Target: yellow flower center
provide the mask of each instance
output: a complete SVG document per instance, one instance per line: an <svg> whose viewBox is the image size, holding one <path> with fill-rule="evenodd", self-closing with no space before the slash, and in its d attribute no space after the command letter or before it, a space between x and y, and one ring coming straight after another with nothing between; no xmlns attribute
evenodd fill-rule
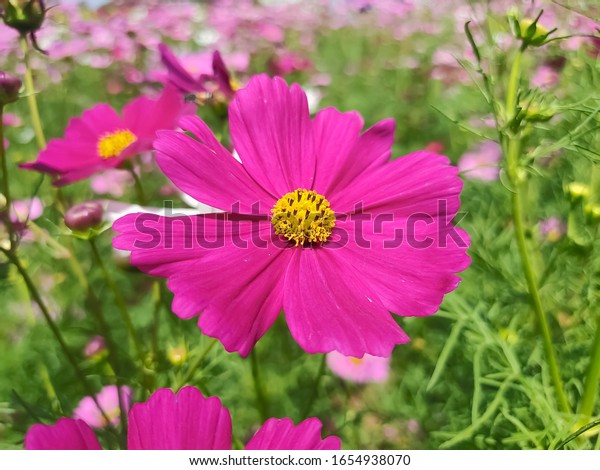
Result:
<svg viewBox="0 0 600 470"><path fill-rule="evenodd" d="M272 209L272 217L271 221L277 234L282 235L297 246L301 244L327 241L335 224L335 215L328 200L323 196L311 190L298 189L286 194L278 200Z"/></svg>
<svg viewBox="0 0 600 470"><path fill-rule="evenodd" d="M121 129L116 131L103 134L99 140L97 145L98 153L101 158L106 159L117 157L124 149L137 140L137 137L130 131L126 129Z"/></svg>
<svg viewBox="0 0 600 470"><path fill-rule="evenodd" d="M363 359L359 358L351 357L349 358L351 362L354 366L362 365Z"/></svg>

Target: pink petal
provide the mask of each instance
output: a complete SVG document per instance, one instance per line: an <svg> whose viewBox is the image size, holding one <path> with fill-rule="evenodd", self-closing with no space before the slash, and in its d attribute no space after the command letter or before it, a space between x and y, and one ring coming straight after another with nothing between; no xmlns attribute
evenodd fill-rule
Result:
<svg viewBox="0 0 600 470"><path fill-rule="evenodd" d="M71 119L65 131L65 139L77 141L87 141L96 144L103 134L123 128L123 123L120 117L114 109L107 104L101 103L83 112L81 117Z"/></svg>
<svg viewBox="0 0 600 470"><path fill-rule="evenodd" d="M134 405L129 414L128 450L231 450L231 418L228 410L223 407L220 400L216 397L204 398L199 390L193 387L184 387L176 394L169 389L158 389L147 402Z"/></svg>
<svg viewBox="0 0 600 470"><path fill-rule="evenodd" d="M370 170L384 167L391 157L392 147L394 141L395 121L392 119L385 119L375 124L361 135L356 144L350 153L349 157L343 162L343 166L340 170L338 176L328 191L332 194L344 190L363 174Z"/></svg>
<svg viewBox="0 0 600 470"><path fill-rule="evenodd" d="M338 192L330 197L331 207L338 213L351 213L356 211L359 204L365 212L378 213L388 213L405 217L418 213L425 213L435 217L440 207L440 201L445 201L447 213L456 213L460 204L459 195L464 182L457 177L458 169L450 164L447 158L430 152L420 151L405 156L378 167L373 168L359 176L344 190Z"/></svg>
<svg viewBox="0 0 600 470"><path fill-rule="evenodd" d="M155 100L144 97L140 97L134 100L124 107L123 112L123 121L126 128L136 135L138 140L129 147L135 148L124 150L128 155L132 155L152 149L152 144L156 136L157 131L175 129L182 114L191 112L193 108L184 102L183 97L179 91L172 85L168 85L164 89L159 98Z"/></svg>
<svg viewBox="0 0 600 470"><path fill-rule="evenodd" d="M237 92L229 108L229 118L233 143L245 167L256 182L267 190L277 199L285 194L298 188L309 188L313 186L315 168L314 139L306 95L296 83L290 87L279 77L272 79L265 75L253 76L245 88Z"/></svg>
<svg viewBox="0 0 600 470"><path fill-rule="evenodd" d="M396 323L369 285L365 276L334 250L324 248L294 249L294 258L289 266L285 281L284 308L287 322L293 337L307 353L326 353L334 350L346 355L360 358L366 353L376 356L388 357L396 344L407 343L409 339Z"/></svg>
<svg viewBox="0 0 600 470"><path fill-rule="evenodd" d="M364 123L360 115L355 111L343 113L333 108L326 108L316 114L313 124L315 139L315 151L317 156L315 181L313 189L321 194L328 194L328 189L343 175L349 156L357 143Z"/></svg>
<svg viewBox="0 0 600 470"><path fill-rule="evenodd" d="M443 219L434 217L421 219L413 223L397 216L395 221L386 221L381 224L370 222L361 225L361 237L369 243L368 248L355 243L349 243L338 247L334 241L331 246L339 256L358 269L369 290L377 295L387 310L403 316L419 316L435 314L445 294L453 290L458 286L460 279L455 273L462 271L471 263L466 251L469 245L468 235L461 229L453 227L451 223L454 213L449 213L446 226ZM348 232L350 240L356 239L354 221L337 221L337 229Z"/></svg>
<svg viewBox="0 0 600 470"><path fill-rule="evenodd" d="M28 431L25 437L25 449L30 450L102 450L96 437L91 429L84 421L67 418L62 418L54 425L34 424Z"/></svg>
<svg viewBox="0 0 600 470"><path fill-rule="evenodd" d="M282 308L282 285L285 271L291 251L279 248L273 242L272 227L268 218L250 221L231 214L214 214L205 216L170 218L137 214L131 214L116 221L113 228L121 234L112 241L115 248L132 251L131 263L147 273L168 278L168 286L174 293L173 312L182 318L191 318L200 314L199 327L207 335L218 338L228 351L237 351L243 356L247 355L258 340L270 327Z"/></svg>
<svg viewBox="0 0 600 470"><path fill-rule="evenodd" d="M154 145L157 152L157 162L160 168L180 190L199 201L222 210L240 213L261 213L268 214L276 200L263 190L247 173L245 167L235 160L233 156L223 148L206 125L198 117L184 117L179 124L186 130L194 133L198 140L182 133L171 131L160 132ZM257 202L258 206L252 209Z"/></svg>
<svg viewBox="0 0 600 470"><path fill-rule="evenodd" d="M341 440L333 435L321 440L321 433L322 423L316 418L310 418L296 425L288 418L281 419L271 418L265 422L257 432L246 445L245 450L340 450L341 446Z"/></svg>

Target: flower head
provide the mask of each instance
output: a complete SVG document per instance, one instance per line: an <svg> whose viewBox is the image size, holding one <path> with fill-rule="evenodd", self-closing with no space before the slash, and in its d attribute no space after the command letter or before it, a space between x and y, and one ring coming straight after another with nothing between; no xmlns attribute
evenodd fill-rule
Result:
<svg viewBox="0 0 600 470"><path fill-rule="evenodd" d="M354 357L348 357L334 351L327 354L327 364L334 374L348 381L358 383L370 383L368 382L381 383L386 382L388 378L390 369L390 358L366 355L359 359Z"/></svg>
<svg viewBox="0 0 600 470"><path fill-rule="evenodd" d="M192 75L165 44L159 44L159 50L162 62L168 71L168 81L182 92L196 95L197 101L204 102L211 100L222 101L228 101L232 99L235 93L237 86L232 79L219 51L214 52L212 58L212 74L202 73L195 78Z"/></svg>
<svg viewBox="0 0 600 470"><path fill-rule="evenodd" d="M158 389L147 402L134 405L128 415L129 425L127 440L129 450L232 450L232 428L230 414L217 397L205 398L195 387L185 387L175 394L170 389ZM332 436L321 439L321 422L316 418L310 418L296 425L288 418L280 419L272 418L267 420L246 445L246 450L339 450L341 445L339 438ZM52 426L37 424L30 428L25 438L25 449L32 450L70 449L75 450L97 450L101 448L92 430L84 421L64 418Z"/></svg>
<svg viewBox="0 0 600 470"><path fill-rule="evenodd" d="M130 214L116 221L113 227L120 235L112 242L115 248L131 251L131 263L149 274L168 278L168 286L174 293L173 312L183 320L199 316L198 326L206 335L219 338L227 350L246 356L283 310L293 338L310 354L334 351L359 358L366 354L388 357L395 345L410 341L388 312L406 316L435 314L444 295L457 287L459 280L455 273L468 267L467 236L451 222L458 209L462 183L447 158L428 152L417 152L389 162L394 135L394 121L385 119L361 134L364 122L358 113L324 109L311 120L305 93L296 85L289 86L281 79L262 75L252 78L247 87L237 92L228 110L232 141L242 163L226 150L199 117L184 117L179 125L194 136L172 131L159 132L155 145L158 165L179 189L198 201L227 212L171 219L151 214Z"/></svg>
<svg viewBox="0 0 600 470"><path fill-rule="evenodd" d="M75 118L70 121L63 138L51 140L46 149L41 152L36 161L22 165L20 167L50 174L56 177L54 184L60 186L72 183L87 178L96 172L121 166L123 162L141 152L151 150L156 131L175 128L177 121L188 109L179 93L172 87L166 87L157 101L142 96L134 100L124 108L122 117L107 104L99 104L85 111L80 118Z"/></svg>
<svg viewBox="0 0 600 470"><path fill-rule="evenodd" d="M22 83L20 79L10 74L0 70L0 108L6 104L11 103L17 100L19 95L19 91L22 85ZM2 123L4 125L4 119Z"/></svg>
<svg viewBox="0 0 600 470"><path fill-rule="evenodd" d="M93 398L88 396L82 399L74 412L74 418L83 421L93 428L103 428L110 425L114 427L118 426L120 419L120 407L118 389L115 385L104 386L96 396L97 405ZM130 409L132 397L132 390L125 386L121 388L121 400L124 405L126 411ZM97 407L100 406L101 410Z"/></svg>

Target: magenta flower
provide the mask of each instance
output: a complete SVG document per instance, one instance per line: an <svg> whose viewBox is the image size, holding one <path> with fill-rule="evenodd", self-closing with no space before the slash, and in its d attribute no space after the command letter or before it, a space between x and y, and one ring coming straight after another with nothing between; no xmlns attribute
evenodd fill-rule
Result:
<svg viewBox="0 0 600 470"><path fill-rule="evenodd" d="M390 358L373 356L365 354L362 358L348 357L334 351L327 354L327 364L331 371L342 379L361 384L370 382L377 383L383 383L387 381L390 370Z"/></svg>
<svg viewBox="0 0 600 470"><path fill-rule="evenodd" d="M93 398L89 396L82 399L74 412L74 418L83 421L93 428L103 428L109 425L115 427L120 423L120 410L119 398L116 385L110 385L102 388L102 390L96 395L96 399L102 411L100 411ZM125 386L121 388L121 397L126 411L130 409L132 398L132 390ZM109 418L110 422L107 421L102 412Z"/></svg>
<svg viewBox="0 0 600 470"><path fill-rule="evenodd" d="M36 161L22 165L23 168L50 174L56 177L54 184L60 186L84 179L99 171L118 167L127 159L151 148L157 130L175 128L177 121L188 109L179 93L172 87L166 87L161 95L156 101L142 96L134 100L124 108L122 118L108 104L99 104L85 111L80 118L71 119L65 133L64 138L52 139L45 150L40 153Z"/></svg>
<svg viewBox="0 0 600 470"><path fill-rule="evenodd" d="M388 118L362 133L363 121L358 112L343 113L329 107L310 119L306 96L300 87L263 75L254 77L245 88L237 92L228 110L232 139L241 163L226 150L198 117L184 117L179 125L196 137L173 131L160 132L155 143L158 165L179 189L207 205L230 212L172 219L149 214L130 214L116 221L113 228L121 234L112 241L115 248L131 251L131 263L146 273L168 278L168 286L174 293L173 312L184 320L199 316L198 326L206 335L220 339L226 349L246 356L271 326L283 308L290 331L300 346L310 354L337 351L346 356L361 357L365 354L388 357L395 345L410 341L389 312L409 317L435 314L444 295L456 288L460 280L455 273L468 267L467 234L450 223L458 209L462 182L446 157L422 151L389 162L395 123Z"/></svg>
<svg viewBox="0 0 600 470"><path fill-rule="evenodd" d="M499 165L502 155L502 151L500 145L493 141L485 141L467 153L463 154L458 163L458 167L460 171L466 178L479 180L488 182L497 180L499 176Z"/></svg>
<svg viewBox="0 0 600 470"><path fill-rule="evenodd" d="M182 64L165 44L159 44L159 50L162 62L168 71L168 79L170 83L179 89L182 93L221 93L229 101L235 93L235 88L232 83L231 77L219 51L214 51L212 59L213 74L202 73L195 79L191 74Z"/></svg>
<svg viewBox="0 0 600 470"><path fill-rule="evenodd" d="M205 398L195 387L185 387L176 394L169 389L158 389L147 402L135 404L129 413L128 450L232 450L232 426L229 412L217 397ZM267 420L246 445L246 450L340 450L341 440L333 435L321 440L321 422L316 418L310 418L296 425L288 418L280 419L272 418ZM97 450L101 448L93 432L84 421L64 418L53 425L36 424L31 427L25 437L25 449L30 450L51 450L58 449L81 450Z"/></svg>

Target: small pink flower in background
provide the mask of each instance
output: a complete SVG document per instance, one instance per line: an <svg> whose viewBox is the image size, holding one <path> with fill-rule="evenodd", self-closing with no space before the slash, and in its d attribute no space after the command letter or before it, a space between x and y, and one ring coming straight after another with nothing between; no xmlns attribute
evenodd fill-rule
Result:
<svg viewBox="0 0 600 470"><path fill-rule="evenodd" d="M94 401L92 397L86 397L81 400L74 412L74 418L83 421L93 428L103 428L109 425L115 427L119 425L120 421L120 411L119 398L116 385L104 386L96 396L99 405L110 421L107 423L105 418ZM123 402L125 410L129 410L132 400L132 390L126 386L121 387L121 399Z"/></svg>
<svg viewBox="0 0 600 470"><path fill-rule="evenodd" d="M382 383L386 382L389 376L390 368L390 358L373 356L366 354L361 358L347 357L335 351L327 354L327 364L333 373L343 379L360 384L372 382L375 383Z"/></svg>
<svg viewBox="0 0 600 470"><path fill-rule="evenodd" d="M559 83L560 77L560 73L553 68L547 65L543 64L537 68L531 80L531 84L535 87L546 89L552 88Z"/></svg>
<svg viewBox="0 0 600 470"><path fill-rule="evenodd" d="M293 52L284 52L279 54L268 63L269 69L272 75L278 75L282 76L297 72L308 70L313 66L312 61Z"/></svg>
<svg viewBox="0 0 600 470"><path fill-rule="evenodd" d="M134 182L132 176L129 171L116 169L110 169L92 176L90 179L90 185L93 192L97 194L108 194L116 198L120 198L124 195L128 188L132 187Z"/></svg>
<svg viewBox="0 0 600 470"><path fill-rule="evenodd" d="M159 389L145 402L134 405L128 415L129 423L127 442L129 450L232 450L232 426L230 414L217 397L205 398L199 390L189 386L183 388L176 394L169 389ZM321 439L321 422L316 418L309 418L296 425L288 418L269 418L246 445L246 450L340 450L341 442L338 437L332 436ZM25 448L29 450L49 450L58 449L81 450L99 450L100 446L90 427L82 420L63 418L54 425L37 424L31 427L25 436Z"/></svg>
<svg viewBox="0 0 600 470"><path fill-rule="evenodd" d="M107 104L99 104L85 111L80 118L72 118L66 130L64 138L52 139L44 150L39 155L36 161L21 165L21 168L38 171L55 176L54 185L61 186L87 178L100 171L117 167L130 158L144 151L151 150L156 131L163 129L173 129L181 115L190 111L190 107L185 104L180 94L175 88L167 86L157 100L141 97L134 100L124 107L122 117Z"/></svg>
<svg viewBox="0 0 600 470"><path fill-rule="evenodd" d="M38 219L42 215L44 207L41 199L37 198L18 200L13 201L10 213L11 222L16 225L24 226L28 221L32 221Z"/></svg>
<svg viewBox="0 0 600 470"><path fill-rule="evenodd" d="M425 149L423 150L428 151L434 153L440 153L444 152L445 148L444 144L441 142L437 141L433 141L426 145Z"/></svg>
<svg viewBox="0 0 600 470"><path fill-rule="evenodd" d="M463 176L470 179L477 179L483 181L494 181L498 179L499 175L499 163L502 157L502 153L500 145L493 141L485 141L472 150L464 154L460 159L458 163L458 168Z"/></svg>
<svg viewBox="0 0 600 470"><path fill-rule="evenodd" d="M181 224L166 223L168 219L150 214L129 214L114 222L113 229L120 234L113 240L113 247L131 252L131 263L144 272L168 279L168 286L174 293L173 312L182 319L198 318L198 325L205 335L220 339L226 350L246 357L283 310L292 336L308 354L336 351L348 356L362 357L365 353L388 358L396 344L408 343L409 338L393 319L390 312L403 316L430 316L437 311L444 295L457 287L461 279L455 274L469 266L467 233L449 223L458 210L463 183L445 156L423 151L390 161L395 125L392 119L383 120L363 132L364 122L359 113L326 108L311 119L306 94L298 85L288 86L283 79L259 75L252 78L247 87L237 92L228 110L232 141L242 163L223 147L205 123L195 116L185 116L179 126L196 137L178 131L160 131L156 140L157 164L178 188L195 200L227 213L190 216ZM409 230L416 240L430 239L427 248L398 240L397 233ZM408 227L410 215L417 212L431 215L431 223ZM142 219L146 228L164 236L154 238L152 247L140 242L148 238L137 229ZM360 213L373 215L358 236L355 217L360 202ZM373 222L379 214L392 215L393 220L377 228ZM301 220L288 224L285 215L294 212ZM220 246L208 248L201 240L216 240ZM359 243L364 236L371 240L369 250ZM314 212L319 220L307 217Z"/></svg>
<svg viewBox="0 0 600 470"><path fill-rule="evenodd" d="M3 113L2 118L2 123L4 126L13 127L18 127L22 125L22 119L18 116L16 114L10 113Z"/></svg>
<svg viewBox="0 0 600 470"><path fill-rule="evenodd" d="M89 357L93 357L98 355L106 351L105 339L101 336L94 336L86 345L84 349L84 355L89 358Z"/></svg>
<svg viewBox="0 0 600 470"><path fill-rule="evenodd" d="M557 217L551 217L546 219L541 220L539 224L539 229L541 237L545 240L551 242L555 242L562 238L566 232L566 226L565 222Z"/></svg>

